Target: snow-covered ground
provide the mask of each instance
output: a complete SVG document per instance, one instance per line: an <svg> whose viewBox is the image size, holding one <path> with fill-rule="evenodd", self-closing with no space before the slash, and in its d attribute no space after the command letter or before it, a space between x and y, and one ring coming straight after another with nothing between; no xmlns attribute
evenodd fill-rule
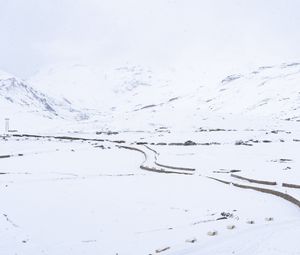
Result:
<svg viewBox="0 0 300 255"><path fill-rule="evenodd" d="M122 137L126 140L123 145L134 146L143 149L143 145L136 145L133 139L126 139L126 133L119 134L117 138L112 135L81 135L99 140L76 140L35 137L8 137L1 140L0 155L14 155L8 158L1 158L1 239L0 250L1 254L156 254L203 254L297 254L299 250L298 238L300 231L299 207L281 198L271 195L227 185L208 178L210 176L226 180L231 179L228 173L215 173L236 169L241 170L238 174L242 176L272 181L284 181L294 183L299 179L299 165L298 154L300 143L292 140L298 137L299 133L290 133L268 134L264 131L223 132L193 133L192 140L198 143L212 141L221 143L217 145L176 146L148 145L159 153L158 159L159 163L178 166L195 167L196 171L191 175L168 174L144 171L139 168L145 157L139 152L120 148L118 138ZM270 139L270 143L258 142L251 146L234 144L238 140L250 140L251 138L259 140ZM300 193L295 189L282 188L278 186L270 188L281 190L300 199ZM174 142L175 137L158 136L155 141ZM155 139L150 140L145 134L143 141L151 144ZM293 161L282 163L277 161L285 158ZM177 137L177 141L184 141L185 136ZM216 236L209 236L210 231ZM285 138L285 142L277 141ZM282 240L287 234L289 238ZM137 137L143 135L135 133Z"/></svg>

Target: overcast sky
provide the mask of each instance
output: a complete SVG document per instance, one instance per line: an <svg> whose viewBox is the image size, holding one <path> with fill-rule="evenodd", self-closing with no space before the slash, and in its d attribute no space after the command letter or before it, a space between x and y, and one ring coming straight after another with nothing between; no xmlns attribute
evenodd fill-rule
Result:
<svg viewBox="0 0 300 255"><path fill-rule="evenodd" d="M247 65L280 63L286 61L300 61L300 0L294 0L114 0L0 0L0 69L4 70L24 78L28 78L40 69L46 66L64 62L81 63L100 63L126 61L137 64L170 65L211 68L215 65Z"/></svg>

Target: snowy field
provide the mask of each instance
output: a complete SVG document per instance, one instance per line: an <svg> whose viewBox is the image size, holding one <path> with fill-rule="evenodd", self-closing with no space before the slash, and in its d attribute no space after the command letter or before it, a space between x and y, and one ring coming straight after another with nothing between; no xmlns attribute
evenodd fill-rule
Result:
<svg viewBox="0 0 300 255"><path fill-rule="evenodd" d="M282 187L283 182L295 184L299 178L299 133L292 131L273 132L269 130L243 131L204 131L187 134L177 134L172 132L150 133L121 132L114 135L77 134L77 137L84 136L87 140L77 140L48 137L2 137L0 144L0 198L1 204L0 227L0 254L10 255L19 254L54 254L58 255L73 254L107 255L158 254L180 255L213 254L300 254L299 238L300 232L300 215L298 206L282 198L269 194L225 184L209 177L240 184L266 188L279 191L300 200L300 189ZM167 168L157 166L156 163L172 166L194 168L190 175L164 172ZM275 182L273 186L253 183L232 177L232 173L247 178ZM198 145L183 146L173 143L186 142L188 137ZM139 167L143 165L160 171L157 172L145 171ZM126 146L144 151L145 155L139 151L127 150ZM241 140L246 144L238 144Z"/></svg>

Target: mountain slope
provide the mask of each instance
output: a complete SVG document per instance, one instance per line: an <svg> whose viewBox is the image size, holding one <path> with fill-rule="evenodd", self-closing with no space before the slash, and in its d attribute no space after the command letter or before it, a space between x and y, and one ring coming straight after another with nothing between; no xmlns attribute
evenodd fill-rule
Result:
<svg viewBox="0 0 300 255"><path fill-rule="evenodd" d="M291 64L283 64L279 66L269 66L261 67L247 74L242 74L229 76L222 80L219 86L219 90L215 94L216 96L209 101L207 105L208 109L221 113L227 113L247 115L258 116L272 116L284 119L300 119L300 63L293 63Z"/></svg>
<svg viewBox="0 0 300 255"><path fill-rule="evenodd" d="M184 83L186 86L191 84L189 76L179 77L179 73L171 69L161 70L135 65L127 65L118 67L85 65L63 65L58 67L43 70L29 80L30 84L56 97L66 98L69 101L84 108L97 109L103 111L108 111L112 108L114 109L119 107L130 110L138 109L149 104L158 104L174 97L178 96L178 88L183 88L179 94L184 93L185 88L181 86L176 85Z"/></svg>
<svg viewBox="0 0 300 255"><path fill-rule="evenodd" d="M232 128L238 122L242 123L249 120L254 123L258 121L271 124L283 120L300 121L300 64L296 63L267 67L260 67L253 71L243 74L237 74L228 76L222 79L217 84L209 83L201 86L201 82L196 86L189 87L184 90L185 86L173 86L173 81L157 90L155 90L156 96L145 91L141 92L148 99L139 105L138 111L123 112L119 110L114 126L137 126L141 128L148 126L168 126L174 128L179 127L183 129L193 129L203 125L203 121L212 123L209 125L219 125L226 120ZM169 99L160 97L164 90ZM140 99L133 97L131 102L136 102ZM130 109L135 109L132 105Z"/></svg>
<svg viewBox="0 0 300 255"><path fill-rule="evenodd" d="M29 81L35 89L14 78L1 79L1 98L6 104L17 105L31 112L36 112L49 118L56 117L76 120L74 127L82 124L77 120L84 120L84 129L127 129L152 130L159 127L164 126L186 130L195 129L206 124L215 126L227 121L231 127L247 120L271 123L285 120L300 121L300 63L295 63L272 66L264 66L243 74L235 74L227 76L217 82L212 80L204 83L198 73L172 69L158 70L136 66L108 67L77 65L66 65L41 72Z"/></svg>
<svg viewBox="0 0 300 255"><path fill-rule="evenodd" d="M14 76L0 71L0 118L11 118L18 127L30 125L34 123L43 123L46 119L55 121L68 120L80 120L88 118L84 113L72 106L71 103L65 100L53 98L33 88L24 82Z"/></svg>

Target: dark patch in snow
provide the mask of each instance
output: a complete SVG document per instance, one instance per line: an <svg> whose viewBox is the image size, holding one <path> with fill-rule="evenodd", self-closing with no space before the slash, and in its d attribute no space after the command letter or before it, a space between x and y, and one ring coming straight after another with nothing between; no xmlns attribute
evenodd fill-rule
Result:
<svg viewBox="0 0 300 255"><path fill-rule="evenodd" d="M233 81L241 78L242 76L239 74L233 74L235 75L230 75L226 77L226 78L221 81L222 84L226 84Z"/></svg>
<svg viewBox="0 0 300 255"><path fill-rule="evenodd" d="M157 106L153 104L152 105L148 105L141 108L140 110L141 110L145 109L150 108Z"/></svg>
<svg viewBox="0 0 300 255"><path fill-rule="evenodd" d="M169 99L168 102L171 102L179 99L179 97L176 97Z"/></svg>

